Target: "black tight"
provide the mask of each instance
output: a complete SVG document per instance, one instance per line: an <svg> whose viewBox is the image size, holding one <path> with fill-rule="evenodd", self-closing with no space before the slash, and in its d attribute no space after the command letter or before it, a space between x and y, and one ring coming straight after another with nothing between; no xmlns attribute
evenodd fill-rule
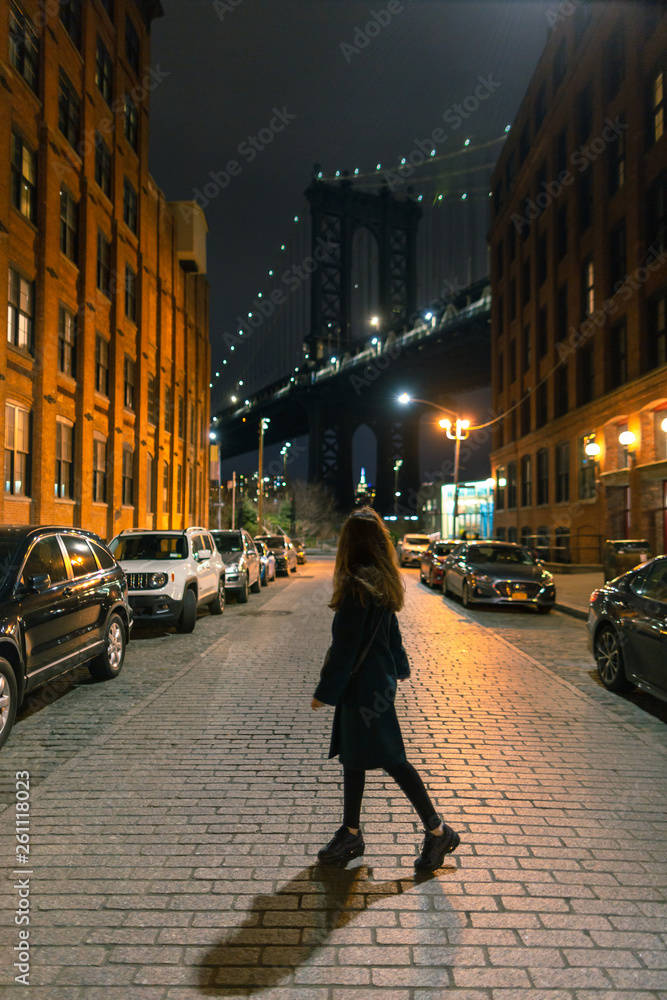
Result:
<svg viewBox="0 0 667 1000"><path fill-rule="evenodd" d="M432 829L438 826L440 821L426 788L419 774L411 764L407 761L386 769L387 773L395 780L416 810L426 829ZM361 804L365 785L365 770L343 767L344 785L344 809L343 824L353 829L359 828Z"/></svg>

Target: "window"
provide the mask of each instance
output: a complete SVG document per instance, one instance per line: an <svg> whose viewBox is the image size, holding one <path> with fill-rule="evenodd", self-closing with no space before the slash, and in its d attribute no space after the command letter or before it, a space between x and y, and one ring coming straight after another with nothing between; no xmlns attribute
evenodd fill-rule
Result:
<svg viewBox="0 0 667 1000"><path fill-rule="evenodd" d="M609 368L609 389L613 389L627 382L628 377L627 360L627 335L626 322L623 320L610 328L609 333L608 360Z"/></svg>
<svg viewBox="0 0 667 1000"><path fill-rule="evenodd" d="M546 85L544 82L538 91L535 102L535 133L537 134L545 118L547 110L547 96Z"/></svg>
<svg viewBox="0 0 667 1000"><path fill-rule="evenodd" d="M522 345L522 367L524 372L529 371L531 364L531 334L530 325L526 325L523 330Z"/></svg>
<svg viewBox="0 0 667 1000"><path fill-rule="evenodd" d="M562 38L556 50L553 67L553 83L554 91L559 87L564 78L567 67L567 58L566 39Z"/></svg>
<svg viewBox="0 0 667 1000"><path fill-rule="evenodd" d="M34 282L28 280L15 270L9 267L8 310L7 338L9 343L32 353L33 347L34 313Z"/></svg>
<svg viewBox="0 0 667 1000"><path fill-rule="evenodd" d="M504 467L499 467L496 471L496 504L498 509L504 509L505 505L505 493L507 485L506 470Z"/></svg>
<svg viewBox="0 0 667 1000"><path fill-rule="evenodd" d="M108 105L111 105L113 93L113 66L111 57L107 49L98 35L97 40L95 81L97 88Z"/></svg>
<svg viewBox="0 0 667 1000"><path fill-rule="evenodd" d="M542 358L547 354L548 348L548 331L547 308L543 305L540 309L538 315L537 342L538 357Z"/></svg>
<svg viewBox="0 0 667 1000"><path fill-rule="evenodd" d="M150 514L154 512L154 500L155 478L155 462L153 456L149 453L146 460L146 512Z"/></svg>
<svg viewBox="0 0 667 1000"><path fill-rule="evenodd" d="M595 369L594 362L594 346L593 342L589 341L578 347L578 358L576 367L577 385L577 397L578 405L583 405L593 400L594 396Z"/></svg>
<svg viewBox="0 0 667 1000"><path fill-rule="evenodd" d="M172 415L171 388L167 385L165 388L164 413L164 429L166 433L172 433Z"/></svg>
<svg viewBox="0 0 667 1000"><path fill-rule="evenodd" d="M5 459L4 463L5 479L4 489L6 493L19 496L30 496L30 423L31 417L29 411L21 407L11 404L5 404Z"/></svg>
<svg viewBox="0 0 667 1000"><path fill-rule="evenodd" d="M522 526L520 533L520 544L525 547L531 547L532 537L531 528L528 526Z"/></svg>
<svg viewBox="0 0 667 1000"><path fill-rule="evenodd" d="M530 301L531 295L531 260L529 256L523 260L522 277L522 302L524 306Z"/></svg>
<svg viewBox="0 0 667 1000"><path fill-rule="evenodd" d="M549 526L542 525L537 528L536 547L539 558L546 561L550 561L550 543Z"/></svg>
<svg viewBox="0 0 667 1000"><path fill-rule="evenodd" d="M532 461L531 456L526 455L521 458L521 505L525 507L531 506L532 502Z"/></svg>
<svg viewBox="0 0 667 1000"><path fill-rule="evenodd" d="M123 214L123 219L125 223L132 232L136 234L138 229L138 211L137 192L127 178L124 178L124 191Z"/></svg>
<svg viewBox="0 0 667 1000"><path fill-rule="evenodd" d="M607 44L607 51L605 60L607 101L612 101L617 94L625 77L625 59L623 26L620 22L615 28Z"/></svg>
<svg viewBox="0 0 667 1000"><path fill-rule="evenodd" d="M79 139L80 123L80 100L71 82L61 68L59 77L58 127L60 131L70 144L75 147Z"/></svg>
<svg viewBox="0 0 667 1000"><path fill-rule="evenodd" d="M54 534L37 541L32 548L25 565L21 581L24 585L32 578L42 575L49 575L52 586L68 580L68 573L58 539Z"/></svg>
<svg viewBox="0 0 667 1000"><path fill-rule="evenodd" d="M126 445L123 447L122 470L122 504L125 506L133 506L133 469L134 453L130 446Z"/></svg>
<svg viewBox="0 0 667 1000"><path fill-rule="evenodd" d="M531 427L531 400L529 396L523 400L520 407L520 432L522 436L530 433Z"/></svg>
<svg viewBox="0 0 667 1000"><path fill-rule="evenodd" d="M499 527L495 529L495 536L497 540L501 541L505 541L506 537L506 532L505 528Z"/></svg>
<svg viewBox="0 0 667 1000"><path fill-rule="evenodd" d="M516 342L514 339L510 341L509 348L509 381L511 385L516 379Z"/></svg>
<svg viewBox="0 0 667 1000"><path fill-rule="evenodd" d="M130 410L134 410L134 395L135 373L135 361L126 354L124 361L124 406Z"/></svg>
<svg viewBox="0 0 667 1000"><path fill-rule="evenodd" d="M140 68L140 41L138 33L132 20L129 16L126 16L125 25L125 52L128 63L136 76L139 76Z"/></svg>
<svg viewBox="0 0 667 1000"><path fill-rule="evenodd" d="M90 547L86 539L64 534L61 537L69 556L72 569L72 573L75 579L83 577L98 572L97 563Z"/></svg>
<svg viewBox="0 0 667 1000"><path fill-rule="evenodd" d="M548 270L548 254L547 233L545 232L540 235L538 243L537 278L539 287L546 281Z"/></svg>
<svg viewBox="0 0 667 1000"><path fill-rule="evenodd" d="M584 233L591 225L593 220L593 173L590 167L584 173L580 174L578 188L579 228L580 233Z"/></svg>
<svg viewBox="0 0 667 1000"><path fill-rule="evenodd" d="M73 499L74 492L73 469L74 435L74 429L71 423L58 419L56 425L56 455L55 478L55 497L62 499Z"/></svg>
<svg viewBox="0 0 667 1000"><path fill-rule="evenodd" d="M138 110L137 106L129 94L126 94L124 101L124 134L127 141L135 153L138 149Z"/></svg>
<svg viewBox="0 0 667 1000"><path fill-rule="evenodd" d="M497 391L501 392L504 388L504 357L503 352L500 352L498 356L497 363Z"/></svg>
<svg viewBox="0 0 667 1000"><path fill-rule="evenodd" d="M594 287L595 283L594 276L594 265L592 255L583 260L581 271L581 315L583 319L592 314L595 307Z"/></svg>
<svg viewBox="0 0 667 1000"><path fill-rule="evenodd" d="M180 514L182 510L182 485L183 487L182 465L178 464L177 469L177 513Z"/></svg>
<svg viewBox="0 0 667 1000"><path fill-rule="evenodd" d="M63 186L60 192L60 251L76 264L78 257L78 205L67 188Z"/></svg>
<svg viewBox="0 0 667 1000"><path fill-rule="evenodd" d="M60 20L65 29L76 46L80 49L81 41L81 0L58 0L60 16Z"/></svg>
<svg viewBox="0 0 667 1000"><path fill-rule="evenodd" d="M569 442L563 441L557 444L555 449L556 469L556 503L569 501Z"/></svg>
<svg viewBox="0 0 667 1000"><path fill-rule="evenodd" d="M653 73L650 83L650 118L649 137L651 142L655 143L663 136L665 123L664 118L665 103L664 100L665 78L664 68L661 67Z"/></svg>
<svg viewBox="0 0 667 1000"><path fill-rule="evenodd" d="M76 315L65 306L60 305L59 310L58 345L58 370L69 377L76 378L76 338L77 326Z"/></svg>
<svg viewBox="0 0 667 1000"><path fill-rule="evenodd" d="M9 55L11 64L23 78L36 94L38 90L39 50L39 39L28 17L17 3L11 0L9 20Z"/></svg>
<svg viewBox="0 0 667 1000"><path fill-rule="evenodd" d="M37 158L36 154L17 132L12 131L11 140L11 203L25 218L34 223L36 222L37 199Z"/></svg>
<svg viewBox="0 0 667 1000"><path fill-rule="evenodd" d="M109 344L105 337L98 332L96 335L96 357L95 380L95 390L103 395L108 396L109 382Z"/></svg>
<svg viewBox="0 0 667 1000"><path fill-rule="evenodd" d="M126 264L125 273L125 316L135 324L137 319L137 301L136 296L137 292L136 287L137 275L130 266Z"/></svg>
<svg viewBox="0 0 667 1000"><path fill-rule="evenodd" d="M189 407L189 415L190 445L193 446L195 445L195 416L194 405L191 403Z"/></svg>
<svg viewBox="0 0 667 1000"><path fill-rule="evenodd" d="M588 83L580 93L578 101L578 112L579 139L582 144L588 139L592 130L593 118L593 93L592 84Z"/></svg>
<svg viewBox="0 0 667 1000"><path fill-rule="evenodd" d="M595 483L595 459L586 455L585 451L585 447L587 436L583 436L578 439L577 447L578 453L578 493L579 499L589 499L594 498L596 494Z"/></svg>
<svg viewBox="0 0 667 1000"><path fill-rule="evenodd" d="M557 296L556 311L557 315L556 336L558 342L563 342L567 339L568 325L568 285L561 285L558 289Z"/></svg>
<svg viewBox="0 0 667 1000"><path fill-rule="evenodd" d="M507 504L508 508L515 508L517 504L517 463L514 461L507 464Z"/></svg>
<svg viewBox="0 0 667 1000"><path fill-rule="evenodd" d="M649 189L647 199L647 215L648 237L649 246L658 252L663 252L667 247L667 170L664 170Z"/></svg>
<svg viewBox="0 0 667 1000"><path fill-rule="evenodd" d="M114 558L109 553L105 547L90 539L88 543L96 556L99 563L102 569L115 569L116 565Z"/></svg>
<svg viewBox="0 0 667 1000"><path fill-rule="evenodd" d="M537 451L536 460L536 473L537 477L536 488L537 493L536 498L537 505L549 504L549 452L547 448L543 448Z"/></svg>
<svg viewBox="0 0 667 1000"><path fill-rule="evenodd" d="M163 500L162 505L163 513L169 513L169 465L167 461L163 461L163 466L162 488L163 496Z"/></svg>
<svg viewBox="0 0 667 1000"><path fill-rule="evenodd" d="M568 365L564 363L557 368L555 375L555 393L554 406L555 416L559 417L568 413L569 407L569 378Z"/></svg>
<svg viewBox="0 0 667 1000"><path fill-rule="evenodd" d="M149 374L147 382L147 418L149 423L157 426L158 420L158 390L155 375Z"/></svg>
<svg viewBox="0 0 667 1000"><path fill-rule="evenodd" d="M183 397L179 395L178 400L178 436L180 439L184 439L185 405Z"/></svg>
<svg viewBox="0 0 667 1000"><path fill-rule="evenodd" d="M667 363L667 291L663 290L655 297L651 301L648 306L648 334L649 364L651 368Z"/></svg>
<svg viewBox="0 0 667 1000"><path fill-rule="evenodd" d="M546 382L543 382L536 387L536 428L544 427L548 421L548 386Z"/></svg>
<svg viewBox="0 0 667 1000"><path fill-rule="evenodd" d="M554 552L554 560L559 563L570 563L570 533L569 528L559 527L555 529Z"/></svg>
<svg viewBox="0 0 667 1000"><path fill-rule="evenodd" d="M93 501L97 503L106 503L107 499L106 489L107 487L107 440L96 437L93 442Z"/></svg>
<svg viewBox="0 0 667 1000"><path fill-rule="evenodd" d="M622 130L608 148L609 164L609 193L610 197L618 190L622 187L625 181L625 134ZM624 118L624 115L620 115L619 118Z"/></svg>
<svg viewBox="0 0 667 1000"><path fill-rule="evenodd" d="M609 258L610 284L610 291L612 295L621 287L624 282L626 275L626 227L625 220L621 220L610 233Z"/></svg>
<svg viewBox="0 0 667 1000"><path fill-rule="evenodd" d="M107 197L111 197L111 152L101 133L95 132L95 181L100 188Z"/></svg>
<svg viewBox="0 0 667 1000"><path fill-rule="evenodd" d="M189 472L188 479L189 507L189 511L191 519L194 520L196 511L196 498L194 478L194 470L190 465L188 472Z"/></svg>
<svg viewBox="0 0 667 1000"><path fill-rule="evenodd" d="M568 251L568 207L566 202L558 207L556 214L556 240L557 256L559 261L563 259Z"/></svg>
<svg viewBox="0 0 667 1000"><path fill-rule="evenodd" d="M98 230L97 241L97 287L107 298L111 298L110 281L110 244L101 230Z"/></svg>

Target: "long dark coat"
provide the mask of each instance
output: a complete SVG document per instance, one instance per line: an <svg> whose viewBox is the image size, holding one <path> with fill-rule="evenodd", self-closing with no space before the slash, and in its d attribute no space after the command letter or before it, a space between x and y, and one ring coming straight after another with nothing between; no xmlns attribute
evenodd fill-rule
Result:
<svg viewBox="0 0 667 1000"><path fill-rule="evenodd" d="M388 768L406 761L406 755L394 704L397 680L410 676L410 668L403 645L396 615L370 599L364 607L350 591L345 597L332 622L332 642L314 697L335 707L329 758L338 755L343 766L361 769ZM351 678L351 673L358 657L372 635L379 618L380 624L372 645L357 674Z"/></svg>

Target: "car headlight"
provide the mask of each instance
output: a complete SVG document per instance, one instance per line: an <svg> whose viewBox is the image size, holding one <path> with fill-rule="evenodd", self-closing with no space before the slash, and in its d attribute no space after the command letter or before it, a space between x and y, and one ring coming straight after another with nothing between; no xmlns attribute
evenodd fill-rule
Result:
<svg viewBox="0 0 667 1000"><path fill-rule="evenodd" d="M486 574L474 573L473 572L472 579L473 584L483 583L487 583L489 584L493 582L492 578Z"/></svg>
<svg viewBox="0 0 667 1000"><path fill-rule="evenodd" d="M238 563L230 563L226 565L225 572L232 574L239 572L239 568Z"/></svg>
<svg viewBox="0 0 667 1000"><path fill-rule="evenodd" d="M168 583L168 575L165 573L152 573L149 578L149 587L152 589L161 589Z"/></svg>
<svg viewBox="0 0 667 1000"><path fill-rule="evenodd" d="M542 584L548 584L553 583L553 575L547 571L542 572Z"/></svg>

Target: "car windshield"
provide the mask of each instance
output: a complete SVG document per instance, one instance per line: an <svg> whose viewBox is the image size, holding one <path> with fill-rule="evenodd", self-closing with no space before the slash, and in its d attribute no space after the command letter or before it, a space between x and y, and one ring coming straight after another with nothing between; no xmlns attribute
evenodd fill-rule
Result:
<svg viewBox="0 0 667 1000"><path fill-rule="evenodd" d="M283 536L262 536L260 541L264 541L270 549L277 548L285 548L285 542Z"/></svg>
<svg viewBox="0 0 667 1000"><path fill-rule="evenodd" d="M535 565L535 560L529 551L520 547L506 546L482 546L470 546L467 555L467 561L474 565L485 564L506 564Z"/></svg>
<svg viewBox="0 0 667 1000"><path fill-rule="evenodd" d="M428 545L429 541L428 536L416 535L405 536L405 543L412 545Z"/></svg>
<svg viewBox="0 0 667 1000"><path fill-rule="evenodd" d="M165 535L163 534L124 534L112 540L109 547L117 561L144 560L166 560L183 559L187 557L187 541L185 536L181 534Z"/></svg>
<svg viewBox="0 0 667 1000"><path fill-rule="evenodd" d="M232 533L228 534L215 532L212 532L213 537L217 548L220 553L228 553L241 552L243 549L241 538L239 535Z"/></svg>

